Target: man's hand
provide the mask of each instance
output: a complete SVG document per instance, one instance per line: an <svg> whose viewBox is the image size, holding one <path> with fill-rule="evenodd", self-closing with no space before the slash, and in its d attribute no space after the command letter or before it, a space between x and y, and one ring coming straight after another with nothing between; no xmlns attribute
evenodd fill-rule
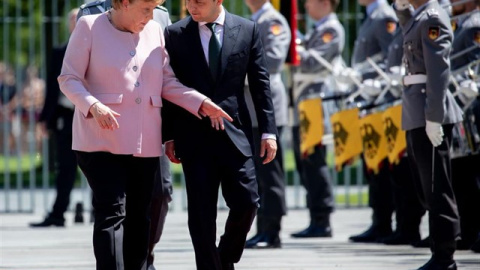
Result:
<svg viewBox="0 0 480 270"><path fill-rule="evenodd" d="M277 150L277 143L275 139L262 139L261 142L260 157L265 158L262 164L266 164L270 162L275 158ZM266 157L265 157L265 153L266 153Z"/></svg>
<svg viewBox="0 0 480 270"><path fill-rule="evenodd" d="M395 0L395 8L400 11L409 8L410 4L408 0Z"/></svg>
<svg viewBox="0 0 480 270"><path fill-rule="evenodd" d="M199 114L203 116L207 116L210 118L212 127L216 129L217 130L224 130L224 126L223 121L224 118L229 121L232 122L233 120L230 116L217 105L214 103L209 99L205 99L201 105L199 110Z"/></svg>
<svg viewBox="0 0 480 270"><path fill-rule="evenodd" d="M110 109L110 108L99 102L96 102L91 106L89 111L102 129L108 129L112 130L120 128L119 127L119 125L116 119L116 117L120 116L120 114Z"/></svg>
<svg viewBox="0 0 480 270"><path fill-rule="evenodd" d="M439 146L442 142L444 133L443 134L443 129L441 124L439 123L433 122L426 120L426 127L425 129L428 137L434 147L435 147Z"/></svg>
<svg viewBox="0 0 480 270"><path fill-rule="evenodd" d="M378 96L381 92L382 90L381 86L381 82L378 80L371 79L367 79L363 81L363 84L361 88L360 87L360 91L366 94L370 97L374 97Z"/></svg>
<svg viewBox="0 0 480 270"><path fill-rule="evenodd" d="M172 141L165 142L165 154L169 159L172 163L179 164L181 163L181 160L175 156L175 147L173 139Z"/></svg>

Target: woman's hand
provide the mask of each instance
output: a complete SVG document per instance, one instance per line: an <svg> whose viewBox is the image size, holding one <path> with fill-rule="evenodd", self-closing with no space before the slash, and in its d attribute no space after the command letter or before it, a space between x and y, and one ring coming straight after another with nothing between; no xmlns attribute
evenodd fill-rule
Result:
<svg viewBox="0 0 480 270"><path fill-rule="evenodd" d="M120 128L119 127L119 125L116 119L116 117L120 116L120 114L112 110L111 109L100 102L96 102L91 106L89 111L102 129L108 129L112 130Z"/></svg>
<svg viewBox="0 0 480 270"><path fill-rule="evenodd" d="M217 130L224 130L224 126L223 121L224 118L229 121L232 122L233 120L230 116L217 105L214 103L209 99L205 99L200 107L199 112L199 114L203 116L207 116L210 118L212 127L216 129Z"/></svg>

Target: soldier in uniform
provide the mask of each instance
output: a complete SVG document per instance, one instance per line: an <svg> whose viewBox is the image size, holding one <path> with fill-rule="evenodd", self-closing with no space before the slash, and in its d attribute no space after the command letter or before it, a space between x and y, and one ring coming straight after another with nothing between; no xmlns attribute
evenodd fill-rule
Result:
<svg viewBox="0 0 480 270"><path fill-rule="evenodd" d="M282 216L286 214L285 187L285 177L283 164L282 145L280 139L283 128L288 124L287 109L288 105L287 98L287 93L281 77L281 72L287 56L291 38L290 29L288 23L284 17L271 5L269 0L245 0L246 4L252 12L252 20L257 22L261 40L263 44L266 57L267 68L270 75L270 87L272 94L272 99L275 112L275 120L278 132L277 145L278 145L276 158L267 164L263 164L262 159L256 154L255 159L256 175L259 183L260 207L257 213L257 231L256 235L247 241L245 247L248 248L277 248L281 247L280 233ZM252 103L249 109L256 135L254 136L255 148L259 151L260 145L258 125Z"/></svg>
<svg viewBox="0 0 480 270"><path fill-rule="evenodd" d="M351 63L352 69L359 69L363 79L369 79L379 76L369 65L364 65L367 57L378 60L380 68L385 68L384 59L387 57L388 47L394 36L397 24L397 19L392 8L388 4L386 0L359 0L359 4L366 7L367 17L360 27L357 38L355 42ZM354 242L376 242L388 236L392 233L391 220L393 209L392 189L389 169L388 160L384 159L380 165L379 171L377 174L369 172L364 165L364 173L368 181L369 189L369 204L373 211L372 218L372 225L364 232L360 234L352 236L349 239Z"/></svg>
<svg viewBox="0 0 480 270"><path fill-rule="evenodd" d="M457 249L469 249L475 241L480 227L480 223L478 219L478 205L480 205L480 171L477 165L480 161L479 146L478 138L480 127L480 105L478 97L478 85L474 82L474 78L466 71L459 74L454 78L461 87L457 91L457 101L464 109L465 114L464 125L468 135L471 136L471 148L468 154L452 158L452 173L454 179L463 179L460 181L454 181L454 188L457 200L460 217L461 233L461 239L457 244ZM480 17L479 7L480 1L473 0L462 4L456 4L452 6L452 15L458 18L452 21L452 26L454 33L454 38L452 46L452 56L458 53L462 55L451 60L451 71L459 70L480 59ZM458 2L458 0L452 0L452 4Z"/></svg>
<svg viewBox="0 0 480 270"><path fill-rule="evenodd" d="M400 159L398 164L390 164L390 168L396 220L396 229L394 233L380 241L388 245L412 244L420 241L420 227L421 219L425 211L418 198L414 189L413 176L412 178L408 157L404 154ZM400 71L399 67L402 65L403 49L403 35L399 27L395 32L394 38L388 49L388 53L386 61L386 71L390 73ZM395 66L399 70L392 71ZM403 89L398 89L400 94ZM398 88L404 88L401 84ZM392 96L388 98L397 98Z"/></svg>
<svg viewBox="0 0 480 270"><path fill-rule="evenodd" d="M395 5L396 11L404 36L404 56L406 75L403 80L405 86L402 98L402 128L406 130L407 150L411 165L414 172L414 181L417 193L422 203L429 212L429 226L432 256L430 260L418 270L456 270L457 266L453 257L460 234L460 228L458 210L452 184L450 160L450 147L452 140L452 129L454 124L462 121L462 112L448 89L450 73L450 61L449 57L453 38L453 33L448 15L440 6L437 1L420 0L416 1L410 0L415 10L411 11L409 3L405 0L396 0Z"/></svg>
<svg viewBox="0 0 480 270"><path fill-rule="evenodd" d="M64 213L66 212L70 202L70 197L74 184L77 173L77 161L76 156L72 149L72 127L74 111L74 106L60 90L57 78L61 72L62 64L68 42L64 45L53 49L47 81L46 95L44 105L40 115L39 124L46 133L48 129L53 132L56 151L56 161L58 168L55 180L56 192L56 198L52 210L44 220L38 223L30 223L30 227L39 227L58 226L63 227L65 222ZM73 9L68 13L69 25L69 32L72 32L76 23L75 19L78 9Z"/></svg>
<svg viewBox="0 0 480 270"><path fill-rule="evenodd" d="M169 159L163 154L160 158L160 170L157 171L151 205L151 224L149 248L147 260L147 270L156 270L153 264L154 258L154 247L159 241L162 234L168 209L168 204L172 199L171 195L173 191ZM102 13L109 10L112 7L111 0L99 0L81 6L77 16L77 20L82 16L92 14ZM162 6L157 6L153 12L153 20L159 23L163 29L171 23L167 9Z"/></svg>
<svg viewBox="0 0 480 270"><path fill-rule="evenodd" d="M297 107L303 100L331 95L334 90L329 87L327 81L331 75L324 65L318 62L312 54L316 54L322 57L330 63L343 63L341 56L345 42L344 30L335 13L339 0L324 1L320 0L307 0L304 4L309 16L314 20L313 30L307 33L304 42L304 50L299 50L300 60L300 72L310 74L318 74L320 81L309 86L295 99L295 116L293 130L293 141L296 165L302 182L307 192L307 204L310 216L310 224L306 229L292 234L291 236L300 238L311 237L332 237L332 231L329 217L334 210L334 200L331 175L326 162L326 147L322 145L316 145L312 152L300 153L300 126ZM324 108L324 119L329 119L329 111ZM328 102L323 102L323 108L329 107Z"/></svg>

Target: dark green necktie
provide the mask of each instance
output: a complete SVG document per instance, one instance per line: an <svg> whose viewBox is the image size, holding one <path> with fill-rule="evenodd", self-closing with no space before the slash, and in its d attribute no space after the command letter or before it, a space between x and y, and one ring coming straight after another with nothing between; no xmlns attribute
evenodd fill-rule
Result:
<svg viewBox="0 0 480 270"><path fill-rule="evenodd" d="M219 65L221 47L220 43L216 37L215 35L215 31L216 23L207 23L206 26L211 30L212 34L209 43L209 68L214 79L215 81L218 75Z"/></svg>

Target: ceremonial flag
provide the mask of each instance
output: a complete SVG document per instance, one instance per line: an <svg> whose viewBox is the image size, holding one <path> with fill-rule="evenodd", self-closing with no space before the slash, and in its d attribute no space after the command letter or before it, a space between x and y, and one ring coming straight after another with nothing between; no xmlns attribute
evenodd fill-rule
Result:
<svg viewBox="0 0 480 270"><path fill-rule="evenodd" d="M368 169L373 171L374 173L378 173L380 164L387 156L387 147L386 138L384 134L384 131L382 118L383 112L379 112L370 114L360 119L360 131L362 139L363 149L363 153L366 165Z"/></svg>
<svg viewBox="0 0 480 270"><path fill-rule="evenodd" d="M382 116L383 117L384 133L386 137L387 149L389 162L392 164L398 164L401 158L404 154L406 150L406 139L405 132L401 128L401 118L402 108L401 104L386 109Z"/></svg>
<svg viewBox="0 0 480 270"><path fill-rule="evenodd" d="M345 163L362 153L362 147L359 121L358 117L359 111L357 107L353 109L341 111L336 113L331 116L331 120L333 132L335 153L335 163L337 170L340 170Z"/></svg>
<svg viewBox="0 0 480 270"><path fill-rule="evenodd" d="M300 102L298 106L299 119L300 123L300 140L301 144L300 147L301 153L308 153L316 145L321 143L324 132L323 114L322 107L322 102L320 98L313 99L308 99Z"/></svg>

